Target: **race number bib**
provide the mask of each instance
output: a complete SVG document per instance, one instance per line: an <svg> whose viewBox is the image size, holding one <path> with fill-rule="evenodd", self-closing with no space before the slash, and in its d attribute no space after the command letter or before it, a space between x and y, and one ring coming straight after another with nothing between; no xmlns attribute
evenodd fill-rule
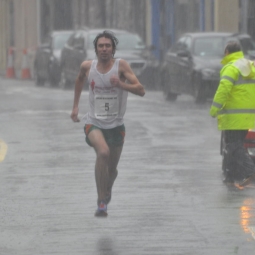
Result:
<svg viewBox="0 0 255 255"><path fill-rule="evenodd" d="M118 96L116 95L95 95L95 117L98 119L103 119L114 118L118 116L118 111L119 107L118 100Z"/></svg>

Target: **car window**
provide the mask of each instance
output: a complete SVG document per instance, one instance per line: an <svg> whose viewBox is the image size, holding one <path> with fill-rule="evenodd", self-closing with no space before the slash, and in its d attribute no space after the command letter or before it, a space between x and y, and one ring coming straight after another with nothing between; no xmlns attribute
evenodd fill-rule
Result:
<svg viewBox="0 0 255 255"><path fill-rule="evenodd" d="M74 45L75 49L77 47L79 47L79 49L83 48L84 50L84 46L85 42L83 35L82 37L80 33L78 36L74 38Z"/></svg>
<svg viewBox="0 0 255 255"><path fill-rule="evenodd" d="M81 35L80 33L76 33L74 36L73 41L73 46L75 47L78 43L80 39Z"/></svg>
<svg viewBox="0 0 255 255"><path fill-rule="evenodd" d="M242 50L245 55L249 54L253 52L254 54L255 50L255 42L250 38L241 38L240 41L240 45L241 43Z"/></svg>
<svg viewBox="0 0 255 255"><path fill-rule="evenodd" d="M145 49L145 45L141 38L137 35L129 34L122 34L118 36L119 42L117 49L122 50L128 50Z"/></svg>
<svg viewBox="0 0 255 255"><path fill-rule="evenodd" d="M186 47L189 51L191 50L192 40L190 36L187 36L185 41Z"/></svg>
<svg viewBox="0 0 255 255"><path fill-rule="evenodd" d="M128 34L130 33L124 34L117 34L116 36L119 42L117 46L117 50L138 50L145 49L146 46L145 45L142 39L138 35L134 34ZM94 49L93 41L97 35L98 34L90 34L89 37L89 49Z"/></svg>
<svg viewBox="0 0 255 255"><path fill-rule="evenodd" d="M191 38L187 36L183 36L185 37L182 37L177 41L175 45L172 45L174 46L170 48L171 53L172 52L175 52L187 50L190 50L191 46Z"/></svg>
<svg viewBox="0 0 255 255"><path fill-rule="evenodd" d="M221 37L205 37L201 38L198 38L194 40L193 53L195 56L206 57L222 57L224 52L224 39Z"/></svg>
<svg viewBox="0 0 255 255"><path fill-rule="evenodd" d="M51 46L52 41L52 37L51 36L47 36L47 37L43 39L42 44Z"/></svg>
<svg viewBox="0 0 255 255"><path fill-rule="evenodd" d="M73 33L69 38L67 42L67 44L71 47L73 47L74 43L74 38L76 33Z"/></svg>
<svg viewBox="0 0 255 255"><path fill-rule="evenodd" d="M53 39L53 49L62 49L70 36L70 33L65 33L63 34L59 34L54 36Z"/></svg>

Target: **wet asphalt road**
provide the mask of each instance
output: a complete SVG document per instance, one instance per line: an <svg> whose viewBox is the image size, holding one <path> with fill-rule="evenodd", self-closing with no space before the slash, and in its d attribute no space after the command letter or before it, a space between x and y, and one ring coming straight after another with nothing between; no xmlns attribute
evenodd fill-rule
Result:
<svg viewBox="0 0 255 255"><path fill-rule="evenodd" d="M101 219L93 217L96 206L96 190L94 178L94 170L95 152L84 143L83 123L72 123L69 117L73 99L73 91L44 87L35 87L32 81L17 81L0 79L0 255L39 255L43 254L100 255L223 255L233 254L253 255L255 251L255 184L251 185L242 190L224 185L221 180L221 158L219 154L220 134L217 130L216 121L208 116L210 102L202 106L195 105L191 97L181 95L175 103L166 102L161 91L147 91L144 99L130 94L125 121L127 135L119 167L119 175L113 190L113 198L108 208L109 218ZM88 94L84 90L79 113L84 114L87 108L86 98Z"/></svg>

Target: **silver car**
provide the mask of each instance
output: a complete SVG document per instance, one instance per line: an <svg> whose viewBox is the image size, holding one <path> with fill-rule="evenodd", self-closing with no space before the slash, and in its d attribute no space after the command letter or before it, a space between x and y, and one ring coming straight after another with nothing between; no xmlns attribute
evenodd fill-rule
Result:
<svg viewBox="0 0 255 255"><path fill-rule="evenodd" d="M192 95L195 99L195 103L204 103L209 98L213 97L217 89L220 79L220 71L222 67L221 60L224 54L224 49L228 41L235 41L239 42L246 58L254 59L255 55L255 43L249 35L245 34L239 34L215 32L202 32L198 33L189 33L183 34L175 44L166 52L163 63L161 67L161 82L163 91L167 99L171 101L175 101L179 95L184 94Z"/></svg>
<svg viewBox="0 0 255 255"><path fill-rule="evenodd" d="M68 39L73 32L68 30L66 31L53 31L47 38L45 43L41 44L38 48L36 52L34 63L34 76L36 85L40 86L44 85L46 81L50 83L51 86L58 86L60 79L60 59L61 51L65 44Z"/></svg>
<svg viewBox="0 0 255 255"><path fill-rule="evenodd" d="M139 35L123 30L110 29L116 36L119 41L116 52L114 57L125 59L129 64L143 85L148 86L155 86L154 77L156 77L157 72L158 62L153 55L150 48L146 46ZM92 29L84 28L84 29L75 31L68 40L61 53L61 81L60 83L63 88L74 86L75 80L79 71L81 63L86 60L95 59L96 57L93 41L97 35L107 29Z"/></svg>

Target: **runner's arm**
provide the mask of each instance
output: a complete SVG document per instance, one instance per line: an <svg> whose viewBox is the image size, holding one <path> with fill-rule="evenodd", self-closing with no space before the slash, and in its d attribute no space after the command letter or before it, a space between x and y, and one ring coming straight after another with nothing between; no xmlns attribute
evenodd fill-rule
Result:
<svg viewBox="0 0 255 255"><path fill-rule="evenodd" d="M120 62L119 69L122 77L130 83L127 83L115 76L111 78L111 83L123 89L132 93L140 96L144 96L145 95L145 91L144 88L134 73L129 65L126 61L121 59Z"/></svg>
<svg viewBox="0 0 255 255"><path fill-rule="evenodd" d="M81 64L80 70L75 82L74 98L73 107L71 115L71 119L75 122L79 122L78 114L79 108L78 108L80 97L83 87L86 78L86 74L89 67L89 63L90 62L86 61Z"/></svg>

